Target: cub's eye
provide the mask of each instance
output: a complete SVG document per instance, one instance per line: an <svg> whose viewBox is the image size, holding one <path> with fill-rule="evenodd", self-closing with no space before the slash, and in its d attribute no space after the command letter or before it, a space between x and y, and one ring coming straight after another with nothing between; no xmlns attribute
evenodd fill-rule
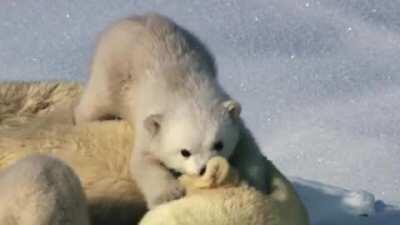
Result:
<svg viewBox="0 0 400 225"><path fill-rule="evenodd" d="M180 152L183 157L187 158L191 156L191 152L186 149L182 149Z"/></svg>
<svg viewBox="0 0 400 225"><path fill-rule="evenodd" d="M215 149L213 150L220 151L222 150L224 146L222 142L220 141L219 141L215 143L213 147Z"/></svg>

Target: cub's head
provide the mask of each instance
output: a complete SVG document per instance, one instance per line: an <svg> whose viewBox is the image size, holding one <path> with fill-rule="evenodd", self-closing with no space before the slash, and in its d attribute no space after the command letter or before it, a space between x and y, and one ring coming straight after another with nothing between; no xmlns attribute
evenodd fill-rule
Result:
<svg viewBox="0 0 400 225"><path fill-rule="evenodd" d="M207 163L211 157L218 155L227 158L232 154L239 138L239 130L238 121L241 109L240 105L236 102L232 100L216 103L211 107L195 107L189 103L180 107L170 113L152 115L146 118L144 122L145 129L151 137L151 152L162 161L165 166L184 174L200 175L205 172Z"/></svg>

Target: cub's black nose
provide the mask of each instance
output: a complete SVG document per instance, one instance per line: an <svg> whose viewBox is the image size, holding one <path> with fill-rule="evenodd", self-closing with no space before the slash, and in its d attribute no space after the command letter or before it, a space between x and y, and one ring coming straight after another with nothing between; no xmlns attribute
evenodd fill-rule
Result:
<svg viewBox="0 0 400 225"><path fill-rule="evenodd" d="M206 173L206 166L202 167L199 173L201 176L204 175L205 171Z"/></svg>

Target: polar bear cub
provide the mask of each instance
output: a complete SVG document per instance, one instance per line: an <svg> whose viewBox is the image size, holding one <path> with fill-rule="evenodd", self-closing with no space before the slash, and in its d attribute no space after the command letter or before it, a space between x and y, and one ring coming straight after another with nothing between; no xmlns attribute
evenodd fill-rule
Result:
<svg viewBox="0 0 400 225"><path fill-rule="evenodd" d="M89 225L89 218L84 194L81 187L79 179L71 169L65 164L59 160L53 157L42 155L33 155L20 160L6 169L0 172L0 225Z"/></svg>
<svg viewBox="0 0 400 225"><path fill-rule="evenodd" d="M90 78L79 104L75 110L75 122L79 123L102 119L111 116L117 116L127 120L133 125L135 140L131 163L131 171L150 208L167 201L184 196L184 189L169 170L185 174L203 174L208 160L215 155L230 157L239 137L238 121L240 112L240 105L230 97L221 87L216 78L216 71L213 58L203 45L191 34L166 17L154 13L124 19L116 23L104 32L100 38L92 61Z"/></svg>

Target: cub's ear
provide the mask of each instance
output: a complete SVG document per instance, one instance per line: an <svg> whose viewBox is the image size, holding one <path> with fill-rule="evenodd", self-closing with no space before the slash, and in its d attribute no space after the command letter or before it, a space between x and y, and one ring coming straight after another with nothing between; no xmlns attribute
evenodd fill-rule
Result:
<svg viewBox="0 0 400 225"><path fill-rule="evenodd" d="M160 114L155 114L147 117L144 122L144 126L147 130L152 136L156 135L159 131L161 127L162 115Z"/></svg>
<svg viewBox="0 0 400 225"><path fill-rule="evenodd" d="M222 103L224 107L233 119L238 119L240 115L241 111L241 105L237 102L233 100L228 100Z"/></svg>

